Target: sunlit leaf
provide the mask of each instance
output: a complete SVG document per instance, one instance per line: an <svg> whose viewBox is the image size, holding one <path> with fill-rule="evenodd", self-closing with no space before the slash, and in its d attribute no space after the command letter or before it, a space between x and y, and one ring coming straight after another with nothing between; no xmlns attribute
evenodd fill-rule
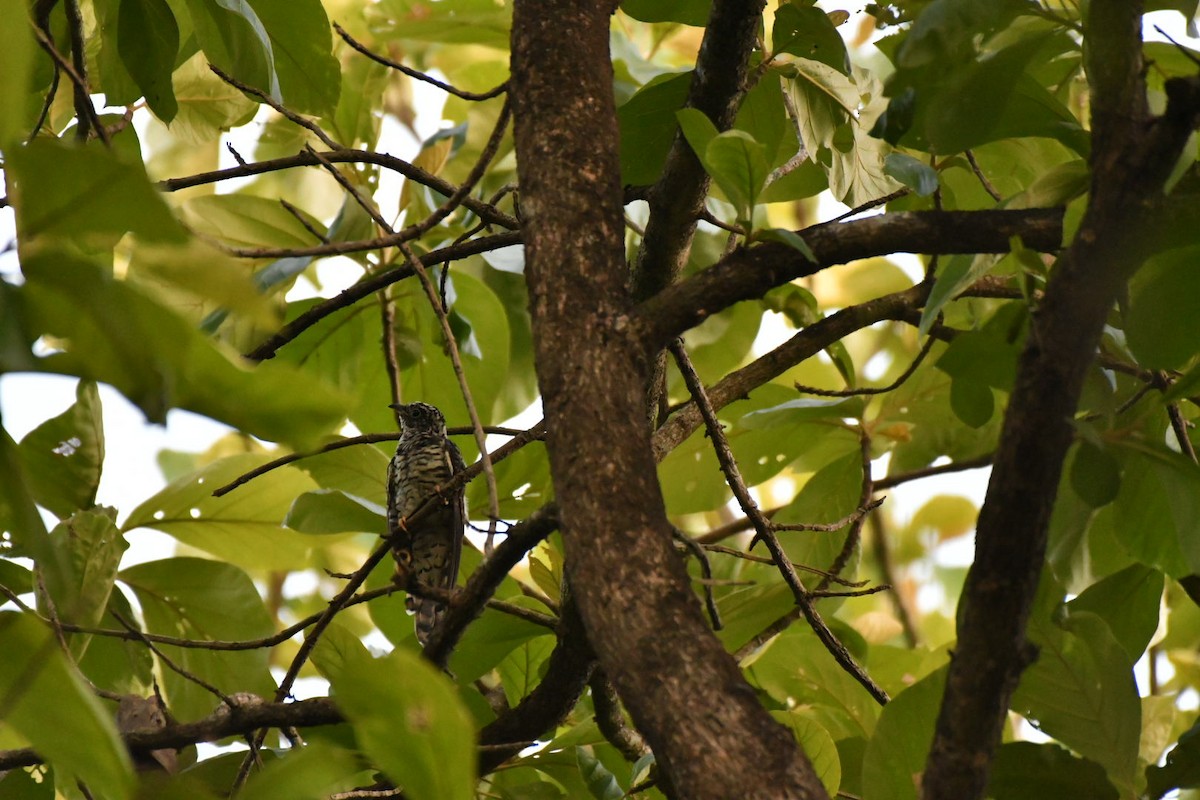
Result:
<svg viewBox="0 0 1200 800"><path fill-rule="evenodd" d="M144 563L122 571L118 578L133 590L141 607L147 630L158 634L204 641L230 641L259 639L274 634L274 627L259 595L248 575L233 565L205 559L180 557ZM160 648L177 664L228 694L250 692L270 698L275 684L267 670L268 652L264 648L232 651L188 648L160 643ZM206 690L171 670L163 670L165 692L169 707L178 718L186 720L201 718L211 713L220 701Z"/></svg>
<svg viewBox="0 0 1200 800"><path fill-rule="evenodd" d="M313 539L283 527L283 522L296 496L317 488L310 478L291 466L276 469L221 497L213 497L212 491L268 460L264 456L247 454L222 459L171 484L145 501L131 512L123 526L126 531L145 526L160 530L192 546L250 568L288 569L309 566Z"/></svg>
<svg viewBox="0 0 1200 800"><path fill-rule="evenodd" d="M61 414L44 422L24 437L18 448L30 488L37 502L61 518L69 516L77 510L88 509L94 504L100 479L105 447L100 398L95 383L81 380L76 389L76 402Z"/></svg>
<svg viewBox="0 0 1200 800"><path fill-rule="evenodd" d="M475 796L474 722L457 696L453 683L436 668L412 652L397 648L384 658L352 657L331 680L339 705L353 724L360 746L413 800L469 800Z"/></svg>
<svg viewBox="0 0 1200 800"><path fill-rule="evenodd" d="M84 781L96 792L108 798L129 798L133 797L134 777L128 752L119 738L110 712L83 683L67 663L51 630L29 615L0 611L0 636L6 644L8 655L0 663L0 716L34 746L56 770Z"/></svg>

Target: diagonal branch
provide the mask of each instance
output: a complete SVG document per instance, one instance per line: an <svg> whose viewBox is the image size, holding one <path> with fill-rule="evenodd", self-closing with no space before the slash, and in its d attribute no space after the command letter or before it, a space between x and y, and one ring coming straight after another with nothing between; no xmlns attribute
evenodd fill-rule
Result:
<svg viewBox="0 0 1200 800"><path fill-rule="evenodd" d="M703 385L691 364L681 340L677 340L669 346L689 391L693 396L704 418L706 429L727 482L743 511L753 524L757 540L762 540L770 552L775 563L794 597L796 604L822 643L842 668L856 680L882 705L889 701L887 693L875 683L832 632L815 608L812 594L804 585L779 542L771 523L767 520L749 493L715 412L705 395ZM827 581L819 587L824 590ZM869 485L869 477L864 481Z"/></svg>
<svg viewBox="0 0 1200 800"><path fill-rule="evenodd" d="M677 130L665 163L663 174L648 194L649 218L634 269L634 299L650 298L675 280L686 263L698 218L704 210L704 202L711 180L681 132ZM713 4L694 70L685 107L698 109L722 132L732 127L747 84L749 59L755 47L765 0L716 0Z"/></svg>
<svg viewBox="0 0 1200 800"><path fill-rule="evenodd" d="M363 279L333 297L314 306L286 324L247 354L246 358L256 361L272 358L279 349L299 336L306 330L334 312L345 308L385 287L415 275L410 266L403 265ZM475 239L434 250L420 256L421 263L427 267L438 263L455 260L520 243L522 235L515 231ZM315 249L322 250L321 255L329 255L325 248L334 248L334 252L353 252L393 245L402 232L369 242L333 243L327 246L284 251L289 254L315 254L306 252ZM338 245L351 245L348 249L340 250Z"/></svg>
<svg viewBox="0 0 1200 800"><path fill-rule="evenodd" d="M160 181L157 185L165 191L172 192L231 179L247 177L306 166L316 166L321 163L313 152L304 150L296 154L269 160L247 163L228 168ZM396 172L407 179L425 186L446 197L456 194L456 186L404 160L388 154L356 149L340 148L325 151L320 154L327 161L333 163L363 163L376 165ZM491 204L467 195L462 204L485 221L512 230L519 227L518 221L513 217L498 210Z"/></svg>
<svg viewBox="0 0 1200 800"><path fill-rule="evenodd" d="M1013 236L1020 236L1027 247L1044 252L1056 252L1061 245L1063 209L898 212L841 223L822 223L798 232L816 257L815 264L786 244L770 242L739 249L710 268L669 287L639 304L631 316L649 350L665 346L671 339L738 301L757 299L776 286L849 261L902 252L933 254L979 253L1009 253Z"/></svg>

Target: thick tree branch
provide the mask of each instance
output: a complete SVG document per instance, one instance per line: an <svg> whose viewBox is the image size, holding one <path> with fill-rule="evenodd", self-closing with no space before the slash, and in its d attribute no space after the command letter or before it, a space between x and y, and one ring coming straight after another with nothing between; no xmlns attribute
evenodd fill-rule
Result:
<svg viewBox="0 0 1200 800"><path fill-rule="evenodd" d="M260 728L311 727L343 723L345 720L330 698L318 698L286 703L239 703L232 711L224 703L213 713L203 719L187 723L169 724L164 728L150 732L128 732L121 735L133 753L147 753L152 750L180 748L201 742L217 741L227 737L241 735ZM44 759L32 748L0 752L0 771L42 763Z"/></svg>
<svg viewBox="0 0 1200 800"><path fill-rule="evenodd" d="M1012 236L1020 236L1027 248L1054 253L1061 245L1063 209L1021 210L899 212L842 223L822 223L799 232L817 259L815 264L787 244L768 242L737 250L708 269L667 288L637 306L632 319L652 352L666 345L674 337L704 321L708 317L740 301L759 298L770 289L797 278L808 276L828 267L850 261L901 252L932 254L980 253L1008 253Z"/></svg>
<svg viewBox="0 0 1200 800"><path fill-rule="evenodd" d="M486 602L494 593L508 573L524 556L558 527L557 507L552 503L537 510L526 519L510 528L505 539L470 577L462 590L454 593L444 617L432 633L425 647L425 657L443 667L449 655L468 625L481 613Z"/></svg>
<svg viewBox="0 0 1200 800"><path fill-rule="evenodd" d="M609 8L566 0L518 0L513 9L511 97L513 101L535 358L550 437L547 443L564 532L566 568L590 643L638 727L654 751L669 794L691 798L825 797L825 792L788 731L767 715L732 659L709 629L682 562L676 554L655 471L644 410L649 371L644 343L627 324L631 301L626 282L623 216L609 42Z"/></svg>
<svg viewBox="0 0 1200 800"><path fill-rule="evenodd" d="M595 664L595 658L569 591L564 600L557 644L547 662L545 678L516 706L480 730L479 774L487 774L562 721L580 700Z"/></svg>
<svg viewBox="0 0 1200 800"><path fill-rule="evenodd" d="M906 290L881 297L841 310L801 330L788 341L742 368L730 373L713 386L706 389L709 401L717 409L746 396L753 390L855 331L884 320L900 320L921 307L927 298L929 289L924 283ZM670 416L654 434L653 443L656 460L661 460L703 424L703 417L697 403L690 401Z"/></svg>
<svg viewBox="0 0 1200 800"><path fill-rule="evenodd" d="M1105 319L1121 287L1142 261L1143 232L1162 196L1163 185L1194 125L1200 106L1200 80L1174 80L1168 83L1168 109L1162 118L1150 118L1143 87L1140 33L1141 3L1124 0L1092 0L1088 19L1086 57L1091 89L1093 146L1090 202L1076 238L1052 272L1022 354L1004 422L987 495L977 525L975 562L968 575L958 613L958 638L924 778L925 800L966 800L983 796L991 763L1020 673L1037 655L1024 636L1044 557L1048 525L1086 369L1094 358Z"/></svg>
<svg viewBox="0 0 1200 800"><path fill-rule="evenodd" d="M649 298L673 282L686 264L698 218L703 211L710 178L681 132L677 130L661 177L648 193L649 217L634 271L634 298L640 300ZM702 111L720 132L732 128L747 82L749 59L757 40L765 0L716 0L713 4L695 67L685 106Z"/></svg>

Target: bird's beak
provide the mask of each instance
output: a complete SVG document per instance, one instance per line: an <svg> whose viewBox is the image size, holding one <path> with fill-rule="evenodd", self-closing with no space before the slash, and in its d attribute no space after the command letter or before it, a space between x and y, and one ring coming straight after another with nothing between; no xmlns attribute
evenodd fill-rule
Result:
<svg viewBox="0 0 1200 800"><path fill-rule="evenodd" d="M391 403L388 407L392 409L397 411L402 410L404 404L400 403Z"/></svg>

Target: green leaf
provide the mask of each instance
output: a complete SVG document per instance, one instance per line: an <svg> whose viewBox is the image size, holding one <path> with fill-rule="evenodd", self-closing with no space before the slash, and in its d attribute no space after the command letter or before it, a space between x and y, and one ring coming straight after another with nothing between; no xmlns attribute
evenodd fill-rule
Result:
<svg viewBox="0 0 1200 800"><path fill-rule="evenodd" d="M924 116L924 133L931 151L944 154L955 153L998 138L994 132L1008 110L1008 102L1023 74L1025 68L1046 42L1044 37L1029 37L969 65L952 76L947 86L930 98Z"/></svg>
<svg viewBox="0 0 1200 800"><path fill-rule="evenodd" d="M772 49L825 64L843 73L848 73L848 56L845 42L827 13L812 5L803 8L800 4L790 3L777 8L772 33Z"/></svg>
<svg viewBox="0 0 1200 800"><path fill-rule="evenodd" d="M881 708L862 686L843 669L817 640L811 630L792 629L771 641L765 649L754 656L747 669L752 681L780 703L809 709L835 740L852 736L868 739L876 728Z"/></svg>
<svg viewBox="0 0 1200 800"><path fill-rule="evenodd" d="M322 634L312 652L313 663L324 677L330 681L342 679L342 675L349 665L371 659L370 652L358 637L340 620L334 619Z"/></svg>
<svg viewBox="0 0 1200 800"><path fill-rule="evenodd" d="M1000 746L993 762L986 796L999 800L1027 800L1038 797L1053 797L1057 800L1118 800L1118 792L1106 778L1103 768L1094 762L1074 755L1064 748L1053 743L1039 744L1018 741L1005 743Z"/></svg>
<svg viewBox="0 0 1200 800"><path fill-rule="evenodd" d="M0 535L10 549L6 548L5 555L33 557L35 561L46 562L51 560L52 552L49 546L45 524L30 492L16 443L12 441L7 431L0 427L0 470L5 477L0 483Z"/></svg>
<svg viewBox="0 0 1200 800"><path fill-rule="evenodd" d="M757 429L826 419L858 417L862 414L863 406L861 398L822 399L801 398L785 402L771 407L749 412L744 416L739 424L747 429Z"/></svg>
<svg viewBox="0 0 1200 800"><path fill-rule="evenodd" d="M709 141L701 157L703 165L738 211L739 219L745 221L751 220L754 206L765 184L769 169L765 148L744 131L731 130L722 133Z"/></svg>
<svg viewBox="0 0 1200 800"><path fill-rule="evenodd" d="M281 526L296 496L316 488L311 479L295 468L278 468L221 497L213 497L213 491L268 460L264 455L245 454L221 459L192 474L173 482L132 511L122 527L125 531L145 526L162 531L191 546L251 569L300 569L311 565L311 548L316 545L313 539Z"/></svg>
<svg viewBox="0 0 1200 800"><path fill-rule="evenodd" d="M864 800L917 800L918 781L913 778L922 774L933 737L934 728L945 684L947 669L943 668L922 679L892 699L884 708L867 747L863 765L862 786Z"/></svg>
<svg viewBox="0 0 1200 800"><path fill-rule="evenodd" d="M951 257L948 263L938 274L923 311L918 330L920 336L925 336L948 302L956 298L962 291L992 270L1003 256L995 254L980 254L975 256L959 255Z"/></svg>
<svg viewBox="0 0 1200 800"><path fill-rule="evenodd" d="M483 614L480 624L473 625L464 633L463 641L450 658L450 669L460 681L472 681L496 667L505 680L506 691L523 689L525 693L510 698L514 704L526 695L541 678L539 669L553 648L554 638L546 628L528 621L488 608ZM522 599L516 604L544 611L544 607L532 599Z"/></svg>
<svg viewBox="0 0 1200 800"><path fill-rule="evenodd" d="M249 576L234 565L205 559L180 557L144 563L122 571L118 577L134 592L141 607L146 630L153 633L202 641L252 640L267 637L275 632L271 618ZM157 644L159 648L175 663L226 693L249 692L270 698L275 684L268 671L269 651L265 649L230 651L182 648L167 644ZM219 702L212 694L171 670L162 669L167 703L178 718L188 720L208 716Z"/></svg>
<svg viewBox="0 0 1200 800"><path fill-rule="evenodd" d="M25 0L0 0L0 18L16 22L6 27L5 46L0 49L0 145L9 154L9 144L17 138L28 134L27 125L31 125L32 120L28 115L28 99L30 92L30 84L37 47L31 24L25 24L30 11Z"/></svg>
<svg viewBox="0 0 1200 800"><path fill-rule="evenodd" d="M819 263L814 253L801 236L796 232L782 228L769 228L755 232L756 238L771 241L777 241L788 245L800 253L805 259L814 264Z"/></svg>
<svg viewBox="0 0 1200 800"><path fill-rule="evenodd" d="M178 103L178 111L170 127L171 134L183 145L202 145L211 144L226 131L249 122L260 107L245 95L223 81L211 71L203 53L197 53L175 70L172 79L174 94Z"/></svg>
<svg viewBox="0 0 1200 800"><path fill-rule="evenodd" d="M1200 336L1200 276L1195 268L1196 259L1200 256L1200 245L1157 254L1148 259L1130 282L1130 298L1126 330L1129 346L1143 366L1154 369L1175 369L1184 365L1197 351L1196 341Z"/></svg>
<svg viewBox="0 0 1200 800"><path fill-rule="evenodd" d="M293 503L284 520L284 525L294 530L311 534L322 534L352 532L368 532L380 534L387 530L386 513L383 507L337 490L321 489L299 495Z"/></svg>
<svg viewBox="0 0 1200 800"><path fill-rule="evenodd" d="M912 189L919 196L924 197L932 195L939 187L938 173L930 165L904 153L896 152L887 153L884 163L885 174Z"/></svg>
<svg viewBox="0 0 1200 800"><path fill-rule="evenodd" d="M1165 580L1161 572L1139 564L1135 564L1105 578L1089 587L1066 605L1071 612L1091 612L1104 619L1116 640L1121 644L1130 662L1136 662L1146 650L1159 625L1160 608Z"/></svg>
<svg viewBox="0 0 1200 800"><path fill-rule="evenodd" d="M116 800L133 797L134 777L128 752L119 738L112 716L69 666L49 628L27 615L0 611L0 639L6 643L6 657L0 660L0 718L27 739L59 774L72 776L85 782L97 795Z"/></svg>
<svg viewBox="0 0 1200 800"><path fill-rule="evenodd" d="M343 419L348 399L305 377L303 373L285 364L265 363L250 372L183 320L124 282L115 280L96 265L75 257L42 253L23 260L27 281L22 290L31 320L65 349L41 358L37 365L43 370L108 382L137 404L152 421L162 421L168 408L178 407L204 414L266 439L287 441L304 448Z"/></svg>
<svg viewBox="0 0 1200 800"><path fill-rule="evenodd" d="M957 418L970 427L978 429L986 425L993 417L995 410L995 403L991 388L984 384L967 378L957 378L952 381L950 393L950 405Z"/></svg>
<svg viewBox="0 0 1200 800"><path fill-rule="evenodd" d="M1059 623L1044 614L1035 614L1029 629L1030 638L1039 648L1039 659L1023 673L1011 705L1040 729L1082 755L1102 765L1113 784L1126 793L1132 793L1141 727L1141 708L1132 672L1132 661L1102 618L1090 612L1073 612Z"/></svg>
<svg viewBox="0 0 1200 800"><path fill-rule="evenodd" d="M476 44L505 49L509 47L512 8L509 4L498 5L490 0L444 0L432 5L420 0L385 0L378 5L393 26L381 32L396 39L447 43Z"/></svg>
<svg viewBox="0 0 1200 800"><path fill-rule="evenodd" d="M339 490L378 506L386 504L386 479L389 457L376 446L360 445L332 450L308 457L296 462L295 466L309 475L321 488Z"/></svg>
<svg viewBox="0 0 1200 800"><path fill-rule="evenodd" d="M818 777L831 797L836 796L842 780L842 768L836 745L829 732L820 724L807 716L807 712L800 709L772 712L773 717L790 728L798 744L811 763Z"/></svg>
<svg viewBox="0 0 1200 800"><path fill-rule="evenodd" d="M354 786L353 778L362 771L355 753L319 740L312 740L302 748L293 748L277 758L269 759L264 767L254 771L243 789L238 792L239 800L323 800L335 792L347 790Z"/></svg>
<svg viewBox="0 0 1200 800"><path fill-rule="evenodd" d="M96 383L81 380L76 387L76 402L61 414L43 423L26 435L19 446L19 452L30 489L36 501L60 518L66 518L79 509L90 509L94 504L104 458L104 440L101 404Z"/></svg>
<svg viewBox="0 0 1200 800"><path fill-rule="evenodd" d="M691 81L691 73L663 75L646 84L619 108L617 114L620 136L621 181L627 185L646 185L654 183L658 179L678 127L676 112L685 102ZM692 109L694 113L703 116L702 112Z"/></svg>
<svg viewBox="0 0 1200 800"><path fill-rule="evenodd" d="M767 160L767 150L745 131L716 132L716 128L703 112L694 108L685 108L676 113L680 128L706 170L737 210L739 219L750 219L755 204L770 171Z"/></svg>
<svg viewBox="0 0 1200 800"><path fill-rule="evenodd" d="M532 692L544 676L548 660L554 649L557 640L552 636L542 635L524 641L497 663L495 669L501 680L501 684L510 705L515 706Z"/></svg>
<svg viewBox="0 0 1200 800"><path fill-rule="evenodd" d="M1120 488L1121 478L1120 462L1110 452L1087 441L1080 441L1071 464L1070 478L1072 487L1076 494L1093 508L1101 508L1116 499Z"/></svg>
<svg viewBox="0 0 1200 800"><path fill-rule="evenodd" d="M1136 558L1148 565L1157 567L1175 579L1200 570L1200 515L1200 469L1186 457L1168 450L1123 446L1119 450L1123 463L1121 487L1112 507L1115 513L1114 532L1123 546Z"/></svg>
<svg viewBox="0 0 1200 800"><path fill-rule="evenodd" d="M174 70L180 43L178 25L167 0L120 0L118 19L118 49L123 65L142 93L152 112L163 122L171 122L177 114L178 108L171 77Z"/></svg>
<svg viewBox="0 0 1200 800"><path fill-rule="evenodd" d="M115 524L116 509L100 508L94 510L80 511L58 525L49 536L57 556L55 565L43 564L45 586L62 621L86 627L95 627L105 612L121 558L128 545ZM70 642L73 656L78 660L86 650L89 640L86 635L72 635Z"/></svg>
<svg viewBox="0 0 1200 800"><path fill-rule="evenodd" d="M352 724L360 746L381 770L415 800L472 800L475 796L475 724L447 677L415 653L398 648L382 659L352 657L331 681L340 706Z"/></svg>
<svg viewBox="0 0 1200 800"><path fill-rule="evenodd" d="M231 76L266 93L277 102L282 102L279 78L274 65L274 55L270 38L258 14L246 0L185 0L195 28L195 36L209 61Z"/></svg>
<svg viewBox="0 0 1200 800"><path fill-rule="evenodd" d="M796 77L790 83L791 98L797 109L801 138L810 157L815 157L821 149L831 147L837 129L847 123L851 114L857 110L861 100L858 88L852 80L833 67L810 59L800 58L795 61Z"/></svg>
<svg viewBox="0 0 1200 800"><path fill-rule="evenodd" d="M321 113L333 110L337 104L341 87L341 67L333 55L329 21L320 0L248 0L270 38L270 47L283 101L291 110L304 113Z"/></svg>
<svg viewBox="0 0 1200 800"><path fill-rule="evenodd" d="M26 146L7 153L6 169L17 182L17 190L14 196L18 231L23 248L39 237L51 240L113 242L129 230L147 241L182 241L185 236L182 229L150 182L141 163L124 161L116 154L98 146L72 146L52 138L38 138Z"/></svg>

